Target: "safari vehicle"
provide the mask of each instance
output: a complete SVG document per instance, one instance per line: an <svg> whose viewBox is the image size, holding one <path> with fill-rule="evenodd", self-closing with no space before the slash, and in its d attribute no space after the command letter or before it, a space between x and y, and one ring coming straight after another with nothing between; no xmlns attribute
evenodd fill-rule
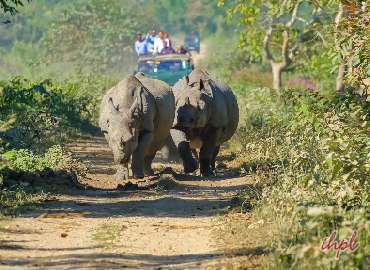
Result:
<svg viewBox="0 0 370 270"><path fill-rule="evenodd" d="M186 54L166 54L164 55L157 55L139 56L138 62L137 71L143 73L147 76L152 78L161 80L167 83L172 86L180 79L189 74L194 68L192 60L190 55Z"/></svg>
<svg viewBox="0 0 370 270"><path fill-rule="evenodd" d="M184 39L184 46L186 50L191 51L196 51L198 54L200 51L200 37L198 32L193 32L193 33L186 35Z"/></svg>

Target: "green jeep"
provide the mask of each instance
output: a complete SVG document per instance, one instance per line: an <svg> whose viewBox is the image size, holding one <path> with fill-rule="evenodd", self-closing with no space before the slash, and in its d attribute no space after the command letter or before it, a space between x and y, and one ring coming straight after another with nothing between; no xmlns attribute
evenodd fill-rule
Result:
<svg viewBox="0 0 370 270"><path fill-rule="evenodd" d="M193 64L191 56L187 54L166 54L162 55L147 55L139 57L138 62L137 71L143 73L148 77L161 80L167 83L172 86L180 79L189 74L194 69Z"/></svg>

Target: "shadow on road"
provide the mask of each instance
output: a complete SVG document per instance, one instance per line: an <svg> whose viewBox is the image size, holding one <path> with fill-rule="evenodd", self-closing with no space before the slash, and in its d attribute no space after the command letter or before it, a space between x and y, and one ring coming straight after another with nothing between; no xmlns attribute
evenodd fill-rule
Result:
<svg viewBox="0 0 370 270"><path fill-rule="evenodd" d="M233 254L233 257L246 256L257 256L269 253L264 247L256 247L254 248L247 248L230 250L225 252L217 252L202 254L188 254L167 256L165 255L162 256L150 254L135 254L99 253L83 254L75 253L76 249L71 249L72 254L49 256L44 256L21 259L18 258L2 260L0 264L11 267L37 267L40 269L120 269L128 268L133 269L160 269L164 266L169 267L172 269L182 269L207 263L207 261L215 260L220 260L229 258L229 254ZM56 252L62 250L55 249ZM62 251L66 251L64 248Z"/></svg>

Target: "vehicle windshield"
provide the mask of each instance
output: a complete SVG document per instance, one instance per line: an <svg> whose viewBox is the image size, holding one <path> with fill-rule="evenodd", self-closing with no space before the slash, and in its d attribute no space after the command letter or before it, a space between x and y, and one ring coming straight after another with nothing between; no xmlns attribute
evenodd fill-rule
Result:
<svg viewBox="0 0 370 270"><path fill-rule="evenodd" d="M150 60L146 61L140 62L138 68L140 72L147 73L155 73L163 71L164 72L170 72L187 71L189 67L189 65L188 61L184 60L165 60L157 61Z"/></svg>
<svg viewBox="0 0 370 270"><path fill-rule="evenodd" d="M190 43L194 42L195 43L199 42L199 38L196 36L189 36L191 37L186 37L185 40L186 43Z"/></svg>
<svg viewBox="0 0 370 270"><path fill-rule="evenodd" d="M173 85L180 79L191 72L192 68L191 61L188 59L168 59L164 60L160 59L151 59L147 60L143 60L138 62L138 71L143 73L149 77L160 80L164 81L170 85Z"/></svg>

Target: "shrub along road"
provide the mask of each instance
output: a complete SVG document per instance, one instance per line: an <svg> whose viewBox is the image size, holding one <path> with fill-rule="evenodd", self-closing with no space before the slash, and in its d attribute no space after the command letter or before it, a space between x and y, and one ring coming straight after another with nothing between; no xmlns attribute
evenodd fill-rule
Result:
<svg viewBox="0 0 370 270"><path fill-rule="evenodd" d="M0 251L0 269L120 269L124 268L153 269L203 269L207 266L219 265L213 269L218 269L223 265L236 265L242 260L249 260L252 266L257 264L260 251L252 248L249 252L243 251L243 258L239 251L242 247L227 245L220 236L221 229L228 225L225 217L234 203L237 191L253 183L253 178L239 177L234 169L220 169L217 177L213 179L201 179L196 176L173 176L168 174L139 183L141 190L124 191L115 189L118 183L112 178L114 171L112 157L103 138L94 138L77 141L70 146L70 151L90 165L90 173L84 181L95 189L80 190L71 188L58 191L63 194L52 198L44 203L41 208L24 214L16 218L1 220ZM225 157L220 157L220 164L229 164ZM154 167L159 171L164 165L157 162ZM243 219L247 220L248 215L243 214Z"/></svg>

